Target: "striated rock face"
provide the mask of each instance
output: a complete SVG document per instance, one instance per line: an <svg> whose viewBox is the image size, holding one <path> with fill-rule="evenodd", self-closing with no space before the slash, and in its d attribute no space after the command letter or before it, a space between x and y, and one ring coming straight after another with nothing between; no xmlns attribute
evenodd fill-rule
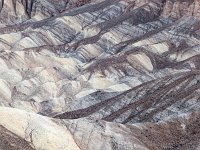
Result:
<svg viewBox="0 0 200 150"><path fill-rule="evenodd" d="M0 134L1 139L0 144L0 148L8 150L24 149L31 150L35 149L62 150L79 150L83 149L86 150L90 149L127 150L146 150L151 149L155 150L166 149L173 149L194 150L199 149L199 137L200 116L199 112L195 112L187 114L181 114L175 118L171 118L155 123L148 122L129 125L125 125L108 122L94 118L90 118L70 120L63 120L53 119L24 111L12 108L1 107L0 110Z"/></svg>
<svg viewBox="0 0 200 150"><path fill-rule="evenodd" d="M200 106L200 0L62 0L0 0L0 140L0 149L7 150L13 150L18 149L23 150L27 149L48 150L158 150L172 149L191 150L200 149L200 125L199 120L200 114L199 110Z"/></svg>

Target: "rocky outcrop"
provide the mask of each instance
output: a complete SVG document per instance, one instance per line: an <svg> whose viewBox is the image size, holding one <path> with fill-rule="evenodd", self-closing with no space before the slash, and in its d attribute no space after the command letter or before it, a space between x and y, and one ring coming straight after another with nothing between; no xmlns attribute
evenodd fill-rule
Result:
<svg viewBox="0 0 200 150"><path fill-rule="evenodd" d="M4 146L6 150L11 149L25 149L29 150L36 149L43 149L54 150L58 149L69 150L67 149L74 150L79 150L79 149L67 128L64 127L64 125L57 123L50 119L49 118L30 113L12 108L1 107L3 108L0 108L1 115L0 113L1 123L1 131L2 143L0 146L0 148L4 148Z"/></svg>
<svg viewBox="0 0 200 150"><path fill-rule="evenodd" d="M134 150L146 150L150 149L154 150L167 149L172 149L195 150L199 148L199 111L180 115L175 118L170 118L154 123L147 122L129 125L125 125L103 121L95 118L90 118L70 120L57 120L35 114L12 108L1 107L0 110L1 113L0 118L0 138L1 136L0 148L5 150L16 149L30 150L35 149L44 149L53 150L57 149L62 150L71 150L110 149L119 150L123 149Z"/></svg>
<svg viewBox="0 0 200 150"><path fill-rule="evenodd" d="M198 126L200 90L200 48L199 44L200 40L199 0L97 0L0 0L0 134L1 140L0 149L43 149L48 150L79 149L83 150L104 149L132 150L147 149L153 150L176 149L199 149L199 131Z"/></svg>

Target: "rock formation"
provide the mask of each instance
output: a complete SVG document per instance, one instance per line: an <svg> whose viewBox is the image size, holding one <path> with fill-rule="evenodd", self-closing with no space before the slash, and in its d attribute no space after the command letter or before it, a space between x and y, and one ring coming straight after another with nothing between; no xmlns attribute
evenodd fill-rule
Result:
<svg viewBox="0 0 200 150"><path fill-rule="evenodd" d="M200 0L0 0L0 140L0 150L30 150L34 149L39 150L179 150L200 150L200 110Z"/></svg>

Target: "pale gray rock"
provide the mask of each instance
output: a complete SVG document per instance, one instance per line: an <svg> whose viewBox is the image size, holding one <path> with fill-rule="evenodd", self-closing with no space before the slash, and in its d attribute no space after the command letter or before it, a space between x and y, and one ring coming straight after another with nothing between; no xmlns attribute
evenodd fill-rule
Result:
<svg viewBox="0 0 200 150"><path fill-rule="evenodd" d="M0 145L0 149L23 149L68 150L78 149L89 150L116 150L132 150L148 149L152 150L179 149L191 150L200 149L198 140L199 134L198 122L200 102L200 12L200 0L82 0L0 0L0 113L0 138L4 139ZM26 130L27 123L30 124L30 128ZM36 132L32 133L36 127Z"/></svg>

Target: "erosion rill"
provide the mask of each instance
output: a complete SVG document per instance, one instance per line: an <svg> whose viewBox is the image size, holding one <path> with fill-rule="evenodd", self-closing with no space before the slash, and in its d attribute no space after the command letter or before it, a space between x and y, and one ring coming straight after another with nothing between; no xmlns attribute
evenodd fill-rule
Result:
<svg viewBox="0 0 200 150"><path fill-rule="evenodd" d="M0 150L6 150L200 150L200 0L0 0Z"/></svg>

